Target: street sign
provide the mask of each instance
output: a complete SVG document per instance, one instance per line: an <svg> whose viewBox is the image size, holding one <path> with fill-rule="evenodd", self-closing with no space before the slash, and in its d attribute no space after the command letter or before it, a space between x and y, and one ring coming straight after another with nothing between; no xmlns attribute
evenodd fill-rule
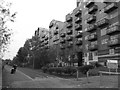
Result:
<svg viewBox="0 0 120 90"><path fill-rule="evenodd" d="M117 69L118 67L118 61L116 60L107 60L107 66L108 68Z"/></svg>

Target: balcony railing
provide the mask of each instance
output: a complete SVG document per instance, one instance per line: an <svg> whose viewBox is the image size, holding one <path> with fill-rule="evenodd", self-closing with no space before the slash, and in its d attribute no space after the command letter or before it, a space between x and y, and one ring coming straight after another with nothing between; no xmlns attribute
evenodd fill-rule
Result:
<svg viewBox="0 0 120 90"><path fill-rule="evenodd" d="M77 17L82 14L82 11L81 10L77 10L75 14L76 18Z"/></svg>
<svg viewBox="0 0 120 90"><path fill-rule="evenodd" d="M90 32L94 30L96 30L96 25L92 24L91 24L87 27L87 31Z"/></svg>
<svg viewBox="0 0 120 90"><path fill-rule="evenodd" d="M76 23L75 28L77 31L82 30L82 25L78 24L77 25Z"/></svg>
<svg viewBox="0 0 120 90"><path fill-rule="evenodd" d="M72 41L73 37L72 36L68 36L67 39L67 41Z"/></svg>
<svg viewBox="0 0 120 90"><path fill-rule="evenodd" d="M67 23L67 28L71 28L72 27L72 23Z"/></svg>
<svg viewBox="0 0 120 90"><path fill-rule="evenodd" d="M95 2L91 1L90 1L86 3L86 7L89 8L95 4Z"/></svg>
<svg viewBox="0 0 120 90"><path fill-rule="evenodd" d="M61 33L60 37L61 35L61 37L65 37L65 33Z"/></svg>
<svg viewBox="0 0 120 90"><path fill-rule="evenodd" d="M96 21L96 16L92 15L87 19L87 23L89 24Z"/></svg>
<svg viewBox="0 0 120 90"><path fill-rule="evenodd" d="M110 47L118 45L120 45L120 38L116 38L116 39L108 41L108 46Z"/></svg>
<svg viewBox="0 0 120 90"><path fill-rule="evenodd" d="M81 17L77 17L75 20L75 23L78 23L82 21L82 18Z"/></svg>
<svg viewBox="0 0 120 90"><path fill-rule="evenodd" d="M103 19L99 21L96 23L99 28L101 28L108 25L109 24L109 20L105 18L103 18Z"/></svg>
<svg viewBox="0 0 120 90"><path fill-rule="evenodd" d="M66 17L66 20L67 22L72 21L72 17Z"/></svg>
<svg viewBox="0 0 120 90"><path fill-rule="evenodd" d="M89 47L88 45L88 50L93 51L98 49L98 45L90 45Z"/></svg>
<svg viewBox="0 0 120 90"><path fill-rule="evenodd" d="M73 31L72 30L68 30L67 33L69 35L73 33Z"/></svg>
<svg viewBox="0 0 120 90"><path fill-rule="evenodd" d="M45 37L45 40L48 40L48 37Z"/></svg>
<svg viewBox="0 0 120 90"><path fill-rule="evenodd" d="M104 13L109 13L113 11L118 8L118 7L117 3L113 2L112 3L107 5L104 9Z"/></svg>
<svg viewBox="0 0 120 90"><path fill-rule="evenodd" d="M110 35L114 33L120 32L120 26L114 26L110 28L107 30L107 35Z"/></svg>
<svg viewBox="0 0 120 90"><path fill-rule="evenodd" d="M79 31L76 35L76 38L78 38L82 37L82 33L80 32Z"/></svg>
<svg viewBox="0 0 120 90"><path fill-rule="evenodd" d="M76 43L76 45L82 45L82 40L77 40Z"/></svg>
<svg viewBox="0 0 120 90"><path fill-rule="evenodd" d="M96 34L93 34L89 35L88 39L89 41L93 41L97 39L97 35Z"/></svg>
<svg viewBox="0 0 120 90"><path fill-rule="evenodd" d="M98 10L98 6L96 5L95 5L89 9L88 12L89 14L93 14L94 13Z"/></svg>
<svg viewBox="0 0 120 90"><path fill-rule="evenodd" d="M65 43L65 39L61 39L60 42L61 43Z"/></svg>

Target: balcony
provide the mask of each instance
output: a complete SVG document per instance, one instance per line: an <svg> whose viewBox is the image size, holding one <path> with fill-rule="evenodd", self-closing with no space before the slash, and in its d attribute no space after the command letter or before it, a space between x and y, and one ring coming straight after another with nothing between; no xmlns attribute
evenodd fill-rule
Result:
<svg viewBox="0 0 120 90"><path fill-rule="evenodd" d="M107 5L104 9L104 13L108 13L107 14L113 11L118 8L118 7L117 3L113 2L111 4Z"/></svg>
<svg viewBox="0 0 120 90"><path fill-rule="evenodd" d="M70 35L74 32L72 30L68 30L67 33L69 35Z"/></svg>
<svg viewBox="0 0 120 90"><path fill-rule="evenodd" d="M73 37L72 36L68 36L67 39L67 41L72 41Z"/></svg>
<svg viewBox="0 0 120 90"><path fill-rule="evenodd" d="M93 51L97 50L98 48L98 46L96 45L90 45L89 47L88 45L88 50Z"/></svg>
<svg viewBox="0 0 120 90"><path fill-rule="evenodd" d="M82 13L82 11L81 10L77 10L75 14L76 17L80 16Z"/></svg>
<svg viewBox="0 0 120 90"><path fill-rule="evenodd" d="M79 31L76 35L76 38L78 38L82 37L82 33L80 32Z"/></svg>
<svg viewBox="0 0 120 90"><path fill-rule="evenodd" d="M116 39L108 41L108 45L109 47L116 46L120 46L120 38L116 38Z"/></svg>
<svg viewBox="0 0 120 90"><path fill-rule="evenodd" d="M77 40L76 43L76 45L82 45L82 40Z"/></svg>
<svg viewBox="0 0 120 90"><path fill-rule="evenodd" d="M58 33L58 31L56 29L54 32L54 35L57 35Z"/></svg>
<svg viewBox="0 0 120 90"><path fill-rule="evenodd" d="M69 48L71 48L73 46L73 42L69 42L67 46Z"/></svg>
<svg viewBox="0 0 120 90"><path fill-rule="evenodd" d="M48 43L48 41L47 41L43 44L47 45Z"/></svg>
<svg viewBox="0 0 120 90"><path fill-rule="evenodd" d="M107 35L111 35L115 33L119 33L120 31L120 26L116 26L118 25L114 26L108 29L107 31Z"/></svg>
<svg viewBox="0 0 120 90"><path fill-rule="evenodd" d="M49 27L50 29L53 25L53 23L50 23Z"/></svg>
<svg viewBox="0 0 120 90"><path fill-rule="evenodd" d="M48 37L45 37L45 40L48 40Z"/></svg>
<svg viewBox="0 0 120 90"><path fill-rule="evenodd" d="M65 45L60 45L60 49L65 49Z"/></svg>
<svg viewBox="0 0 120 90"><path fill-rule="evenodd" d="M61 37L65 37L65 33L61 33L60 35Z"/></svg>
<svg viewBox="0 0 120 90"><path fill-rule="evenodd" d="M87 27L87 32L90 32L97 29L96 26L97 25L91 24Z"/></svg>
<svg viewBox="0 0 120 90"><path fill-rule="evenodd" d="M66 17L66 21L68 22L72 21L72 17Z"/></svg>
<svg viewBox="0 0 120 90"><path fill-rule="evenodd" d="M65 39L61 39L60 42L61 43L65 43Z"/></svg>
<svg viewBox="0 0 120 90"><path fill-rule="evenodd" d="M75 20L75 23L78 23L82 21L82 18L81 17L77 17Z"/></svg>
<svg viewBox="0 0 120 90"><path fill-rule="evenodd" d="M89 35L88 39L89 41L93 41L97 39L97 35L96 34L93 34Z"/></svg>
<svg viewBox="0 0 120 90"><path fill-rule="evenodd" d="M67 23L67 28L71 28L72 27L72 23Z"/></svg>
<svg viewBox="0 0 120 90"><path fill-rule="evenodd" d="M103 18L103 19L99 21L96 23L99 28L101 28L107 26L109 24L109 20L105 18Z"/></svg>
<svg viewBox="0 0 120 90"><path fill-rule="evenodd" d="M96 16L92 15L87 19L87 23L90 24L91 24L91 23L96 21Z"/></svg>
<svg viewBox="0 0 120 90"><path fill-rule="evenodd" d="M75 30L80 31L78 30L82 30L82 25L78 24L75 25Z"/></svg>
<svg viewBox="0 0 120 90"><path fill-rule="evenodd" d="M95 5L88 10L88 14L93 14L98 10L98 6L96 5Z"/></svg>
<svg viewBox="0 0 120 90"><path fill-rule="evenodd" d="M86 3L86 7L88 8L92 7L95 3L96 2L90 1Z"/></svg>

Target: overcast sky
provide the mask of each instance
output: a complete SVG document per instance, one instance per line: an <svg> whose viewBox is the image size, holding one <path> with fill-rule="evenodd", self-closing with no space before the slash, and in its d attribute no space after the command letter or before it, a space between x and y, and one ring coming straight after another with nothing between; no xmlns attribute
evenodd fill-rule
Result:
<svg viewBox="0 0 120 90"><path fill-rule="evenodd" d="M34 32L38 27L49 28L50 21L54 19L57 20L61 21L65 21L65 15L66 15L72 11L76 6L76 0L7 0L10 1L13 3L11 8L12 12L17 11L18 13L16 17L16 22L9 27L14 29L13 30L14 33L12 37L12 41L10 45L7 53L6 53L4 58L8 58L12 59L16 54L19 48L25 44L26 39L31 38L34 33Z"/></svg>

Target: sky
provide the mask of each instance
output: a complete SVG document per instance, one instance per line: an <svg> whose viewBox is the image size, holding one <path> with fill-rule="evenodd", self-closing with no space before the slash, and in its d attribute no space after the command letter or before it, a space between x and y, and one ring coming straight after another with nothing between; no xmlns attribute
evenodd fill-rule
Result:
<svg viewBox="0 0 120 90"><path fill-rule="evenodd" d="M66 15L71 12L72 12L72 10L76 8L76 0L9 0L7 1L12 2L11 11L13 12L17 12L16 19L15 18L15 23L10 24L10 28L14 29L12 30L13 34L11 38L11 44L9 46L7 51L4 55L4 59L13 59L13 58L17 53L20 47L22 47L27 39L32 37L34 34L35 30L39 27L41 27L49 29L49 25L50 23L53 19L65 22L65 15Z"/></svg>

